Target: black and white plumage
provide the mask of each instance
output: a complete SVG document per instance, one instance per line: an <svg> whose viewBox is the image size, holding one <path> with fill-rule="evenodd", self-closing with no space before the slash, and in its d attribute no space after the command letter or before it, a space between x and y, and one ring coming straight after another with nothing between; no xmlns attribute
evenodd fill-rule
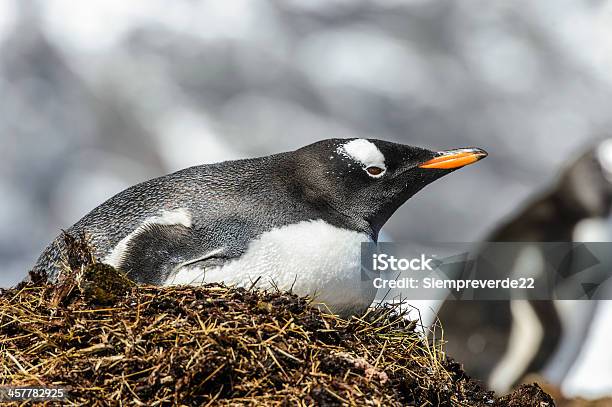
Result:
<svg viewBox="0 0 612 407"><path fill-rule="evenodd" d="M580 305L583 310L593 309L577 321L568 324L563 302L544 300L516 300L512 301L446 301L438 313L450 354L463 361L466 372L477 379L488 382L489 387L498 392L507 392L529 373L549 373L549 379L559 386L579 353L596 305L596 301L587 301ZM501 260L500 264L513 264L510 270L498 267L504 278L526 264L534 265L555 264L556 260L547 258L550 254L544 253L539 242L569 242L598 241L601 234L584 233L585 225L609 216L612 203L612 139L596 143L569 163L552 186L529 202L490 234L480 246L481 254L490 248L487 242L534 242L534 244L515 245L505 251L506 256L514 257L514 262ZM534 276L544 272L536 267Z"/></svg>
<svg viewBox="0 0 612 407"><path fill-rule="evenodd" d="M463 149L437 153L424 149L377 140L355 139L329 139L312 144L295 151L258 158L191 167L172 174L141 183L123 191L96 208L69 229L68 233L86 232L100 260L127 272L135 282L162 285L222 281L229 284L248 285L259 279L259 285L273 284L281 289L291 289L300 294L313 295L335 312L345 314L364 311L376 296L372 284L360 280L360 242L376 241L380 229L398 207L426 185L458 168L487 156L481 149ZM35 266L35 271L45 271L52 281L56 280L63 243L58 237L43 253Z"/></svg>

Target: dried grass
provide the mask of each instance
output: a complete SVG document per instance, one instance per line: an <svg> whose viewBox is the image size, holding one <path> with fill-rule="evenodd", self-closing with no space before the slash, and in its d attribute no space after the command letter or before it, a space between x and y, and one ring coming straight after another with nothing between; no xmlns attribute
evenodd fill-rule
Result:
<svg viewBox="0 0 612 407"><path fill-rule="evenodd" d="M0 385L57 385L69 388L69 405L353 405L394 406L405 405L428 406L509 406L507 400L497 400L464 375L459 365L447 359L441 341L426 340L416 329L416 324L387 308L372 310L362 317L344 320L311 306L307 299L286 293L228 288L214 283L199 287L173 287L133 286L121 273L91 259L67 266L71 271L56 287L37 280L0 293ZM543 406L555 404L539 404L545 394L532 405ZM96 281L104 281L101 289Z"/></svg>

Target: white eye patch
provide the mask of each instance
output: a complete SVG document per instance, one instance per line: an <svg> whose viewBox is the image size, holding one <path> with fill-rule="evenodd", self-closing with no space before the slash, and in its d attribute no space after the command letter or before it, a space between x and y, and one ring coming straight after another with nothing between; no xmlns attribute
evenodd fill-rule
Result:
<svg viewBox="0 0 612 407"><path fill-rule="evenodd" d="M344 144L338 147L337 153L353 160L363 168L370 177L374 178L378 178L384 175L386 171L385 158L376 145L365 139L355 139ZM374 175L366 170L372 166L384 170L376 175Z"/></svg>
<svg viewBox="0 0 612 407"><path fill-rule="evenodd" d="M596 151L597 159L599 160L600 164L605 172L604 174L609 181L612 181L612 139L603 141L598 147Z"/></svg>

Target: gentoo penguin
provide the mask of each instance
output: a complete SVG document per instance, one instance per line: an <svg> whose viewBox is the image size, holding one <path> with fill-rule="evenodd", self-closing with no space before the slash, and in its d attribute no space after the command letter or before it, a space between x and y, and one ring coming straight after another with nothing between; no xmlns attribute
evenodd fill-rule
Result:
<svg viewBox="0 0 612 407"><path fill-rule="evenodd" d="M477 147L438 152L374 139L328 139L288 152L264 157L192 167L130 187L96 208L66 231L71 234L85 232L100 260L128 273L136 283L161 285L218 282L246 286L256 283L311 296L335 313L347 315L364 311L373 302L375 290L371 282L360 280L360 242L377 241L380 228L402 204L429 183L459 168L482 159L488 154ZM50 281L57 281L63 242L58 238L42 253L33 270L46 273Z"/></svg>
<svg viewBox="0 0 612 407"><path fill-rule="evenodd" d="M463 362L466 372L476 378L487 382L490 388L498 392L505 392L529 373L541 373L556 355L566 333L557 302L540 300L491 301L456 301L448 300L439 310L438 317L443 328L448 352ZM493 247L489 242L572 242L577 238L588 241L583 234L578 233L585 221L608 216L612 202L612 141L605 141L589 149L574 160L563 170L554 185L544 193L534 199L489 235L479 247L481 254ZM510 274L518 268L522 268L521 272L535 264L556 264L556 260L547 259L547 254L540 250L542 245L510 245L506 251L515 257L514 263L508 262L510 270L497 270ZM564 365L571 365L578 352L574 349L574 355L563 355ZM556 374L556 381L561 382L563 375ZM576 331L588 331L588 326ZM521 248L512 253L514 246Z"/></svg>

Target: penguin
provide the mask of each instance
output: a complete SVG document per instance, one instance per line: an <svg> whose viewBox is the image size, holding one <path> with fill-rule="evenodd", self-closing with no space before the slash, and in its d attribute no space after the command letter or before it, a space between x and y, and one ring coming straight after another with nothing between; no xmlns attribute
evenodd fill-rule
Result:
<svg viewBox="0 0 612 407"><path fill-rule="evenodd" d="M573 355L559 355L562 343L567 342L568 335L562 302L542 300L484 301L449 301L444 303L438 312L438 318L443 328L448 352L464 362L464 368L468 374L487 383L492 390L502 393L507 392L529 374L550 372L549 366L554 359L563 359L563 372L549 375L551 380L561 384L563 377L579 353L579 348L569 352ZM527 264L544 264L549 261L538 242L558 242L589 241L581 231L585 224L609 215L612 202L612 140L605 140L589 148L569 163L552 186L528 202L525 206L499 226L483 241L478 250L481 255L495 246L488 242L535 242L533 246L523 245L513 253L510 245L503 255L514 256L514 261L499 261L512 266L507 270L498 270L508 275L521 268L524 273ZM585 326L572 328L572 330L583 334L588 331L588 322L592 317L582 318ZM573 338L571 342L582 342ZM553 258L549 264L556 264ZM532 270L535 276L539 270Z"/></svg>
<svg viewBox="0 0 612 407"><path fill-rule="evenodd" d="M276 288L310 296L336 314L351 315L365 311L374 299L376 291L371 282L360 277L360 250L362 242L376 242L382 226L403 203L428 184L460 168L484 158L488 153L478 148L467 148L436 152L421 148L372 139L326 139L293 151L257 158L195 166L130 187L98 206L66 231L70 234L85 234L93 247L96 258L126 273L137 283L159 285L198 284L219 281L233 286ZM43 252L34 267L34 272L44 273L50 282L58 281L64 244L59 236Z"/></svg>

